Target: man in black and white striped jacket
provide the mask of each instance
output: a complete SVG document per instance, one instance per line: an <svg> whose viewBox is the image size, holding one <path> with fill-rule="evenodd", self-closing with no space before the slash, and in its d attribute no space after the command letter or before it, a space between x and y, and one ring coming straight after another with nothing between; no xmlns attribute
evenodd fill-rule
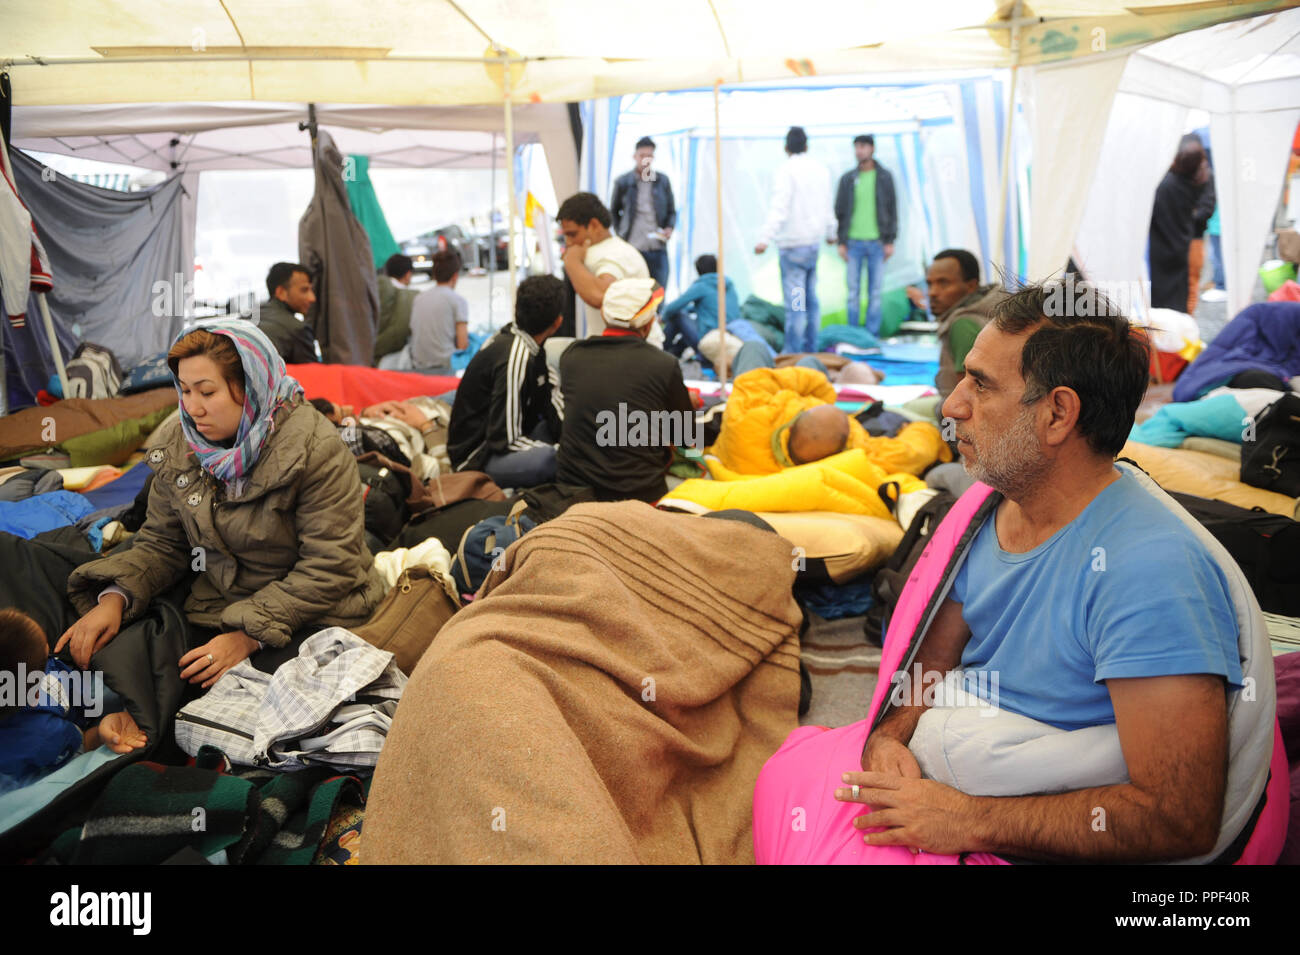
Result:
<svg viewBox="0 0 1300 955"><path fill-rule="evenodd" d="M498 332L470 361L457 392L449 426L448 451L454 470L484 470L500 487L525 487L554 481L556 466L556 446L563 416L563 401L552 370L548 368L542 344L558 330L562 317L564 285L556 278L548 275L525 278L517 290L514 322Z"/></svg>

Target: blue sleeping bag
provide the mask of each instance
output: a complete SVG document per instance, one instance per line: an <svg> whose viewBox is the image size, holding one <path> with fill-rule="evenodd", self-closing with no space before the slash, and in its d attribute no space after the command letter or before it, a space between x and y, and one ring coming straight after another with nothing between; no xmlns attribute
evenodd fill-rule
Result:
<svg viewBox="0 0 1300 955"><path fill-rule="evenodd" d="M0 530L25 539L30 539L45 531L76 524L82 518L96 510L95 506L82 494L61 490L37 495L21 501L9 502L0 502Z"/></svg>
<svg viewBox="0 0 1300 955"><path fill-rule="evenodd" d="M1300 374L1300 302L1265 302L1248 306L1223 328L1206 349L1179 376L1172 393L1174 402L1189 402L1222 385L1238 373L1250 370L1261 370L1275 375L1285 381Z"/></svg>

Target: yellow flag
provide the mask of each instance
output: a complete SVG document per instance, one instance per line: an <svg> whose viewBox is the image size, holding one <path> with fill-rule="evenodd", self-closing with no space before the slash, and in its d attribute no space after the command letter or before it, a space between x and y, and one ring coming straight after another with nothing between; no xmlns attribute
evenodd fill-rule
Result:
<svg viewBox="0 0 1300 955"><path fill-rule="evenodd" d="M527 192L524 219L526 227L532 228L534 225L534 210L543 208L531 192Z"/></svg>

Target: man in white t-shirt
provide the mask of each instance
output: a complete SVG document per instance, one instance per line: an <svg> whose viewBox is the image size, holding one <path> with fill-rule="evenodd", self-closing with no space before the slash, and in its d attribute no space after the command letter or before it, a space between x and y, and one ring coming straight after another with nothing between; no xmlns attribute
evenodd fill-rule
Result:
<svg viewBox="0 0 1300 955"><path fill-rule="evenodd" d="M606 326L600 314L606 289L616 281L628 278L651 278L645 258L633 246L610 231L611 215L599 198L591 193L578 193L565 200L556 215L565 239L563 260L566 273L578 296L588 306L586 335L590 337L602 335ZM662 348L663 334L655 327L659 334L647 340Z"/></svg>
<svg viewBox="0 0 1300 955"><path fill-rule="evenodd" d="M831 181L827 169L807 154L807 134L801 127L791 127L787 133L785 150L789 159L775 172L771 207L753 251L760 256L773 241L778 246L785 312L785 341L783 353L817 353L820 316L816 285L816 274L821 242L835 243L837 236L837 223L831 201Z"/></svg>

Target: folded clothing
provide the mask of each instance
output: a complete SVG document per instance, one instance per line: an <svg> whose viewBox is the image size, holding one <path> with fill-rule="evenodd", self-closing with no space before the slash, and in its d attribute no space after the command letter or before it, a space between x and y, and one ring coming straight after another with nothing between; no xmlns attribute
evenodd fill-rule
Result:
<svg viewBox="0 0 1300 955"><path fill-rule="evenodd" d="M54 469L17 467L4 469L13 473L7 474L0 486L0 501L19 501L51 491L63 489L63 477L59 471Z"/></svg>

